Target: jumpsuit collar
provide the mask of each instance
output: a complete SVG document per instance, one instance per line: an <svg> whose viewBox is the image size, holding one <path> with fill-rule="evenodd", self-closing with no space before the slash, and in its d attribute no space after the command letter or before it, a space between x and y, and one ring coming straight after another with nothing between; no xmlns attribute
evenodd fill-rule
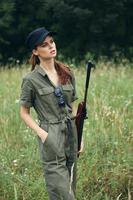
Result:
<svg viewBox="0 0 133 200"><path fill-rule="evenodd" d="M36 69L38 73L39 73L43 76L47 76L50 82L55 89L57 87L60 86L60 84L57 86L51 81L47 75L47 74L43 68L39 65L36 65Z"/></svg>
<svg viewBox="0 0 133 200"><path fill-rule="evenodd" d="M37 64L36 68L39 73L43 76L46 76L46 73L39 64L38 66Z"/></svg>

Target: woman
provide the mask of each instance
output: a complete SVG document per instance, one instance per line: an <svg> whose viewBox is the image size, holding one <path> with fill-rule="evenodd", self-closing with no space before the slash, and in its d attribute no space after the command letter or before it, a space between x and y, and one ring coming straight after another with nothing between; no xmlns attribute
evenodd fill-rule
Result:
<svg viewBox="0 0 133 200"><path fill-rule="evenodd" d="M72 113L72 103L76 98L75 83L74 76L72 72L69 67L60 62L55 60L57 52L55 43L52 36L55 35L55 32L48 31L44 27L33 30L27 37L26 43L28 47L32 52L31 60L32 66L32 72L28 73L23 79L21 90L21 96L20 101L21 105L20 112L21 117L28 126L37 133L42 160L43 167L46 184L50 200L75 200L75 186L76 182L75 177L76 168L77 146L77 136L75 123L74 116ZM39 123L37 124L33 119L30 114L30 107L34 107L37 114Z"/></svg>

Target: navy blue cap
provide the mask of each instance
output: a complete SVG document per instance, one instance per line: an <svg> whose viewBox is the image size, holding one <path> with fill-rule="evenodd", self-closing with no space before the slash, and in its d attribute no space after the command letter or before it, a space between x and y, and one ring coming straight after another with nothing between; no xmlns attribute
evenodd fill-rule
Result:
<svg viewBox="0 0 133 200"><path fill-rule="evenodd" d="M56 34L57 33L53 31L49 31L43 27L39 28L38 28L29 33L26 39L26 44L29 49L32 50L38 45L40 45L45 39L48 35L52 36Z"/></svg>

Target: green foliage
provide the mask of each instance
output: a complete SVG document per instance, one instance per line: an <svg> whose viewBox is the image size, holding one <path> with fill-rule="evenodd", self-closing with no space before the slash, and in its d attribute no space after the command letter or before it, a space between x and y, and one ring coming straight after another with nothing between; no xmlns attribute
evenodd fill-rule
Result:
<svg viewBox="0 0 133 200"><path fill-rule="evenodd" d="M133 49L133 28L132 24L133 18L133 14L132 10L133 2L130 0L119 0L115 1L105 0L97 0L93 1L89 0L42 0L27 0L26 2L22 0L17 1L13 0L6 0L8 1L1 0L0 5L0 27L1 31L0 38L0 44L1 50L0 57L0 61L5 63L8 62L8 58L18 59L22 61L27 57L28 53L25 47L25 39L28 33L32 30L38 27L44 26L49 29L54 30L58 32L58 36L56 38L59 53L64 54L66 58L75 58L78 60L84 59L84 55L88 52L95 55L96 59L101 55L110 57L115 56L115 52L119 52L125 57L131 60L133 56L132 47Z"/></svg>
<svg viewBox="0 0 133 200"><path fill-rule="evenodd" d="M133 125L132 121L133 99L132 93L133 93L132 69L126 64L115 67L112 63L107 63L99 62L95 71L94 69L91 74L90 87L88 93L88 120L85 121L84 132L85 151L80 157L78 161L77 186L77 200L103 200L126 199L131 199L133 183L132 164L132 135ZM19 113L19 104L20 86L22 78L30 69L27 69L28 66L22 66L21 69L15 68L0 71L0 78L1 82L0 87L0 133L1 137L0 144L0 199L5 200L19 200L23 199L30 200L48 200L46 189L44 183L42 170L36 137L25 125L20 118ZM77 105L83 99L83 95L85 75L85 70L81 67L74 70L76 78L78 99ZM32 112L35 120L37 116Z"/></svg>

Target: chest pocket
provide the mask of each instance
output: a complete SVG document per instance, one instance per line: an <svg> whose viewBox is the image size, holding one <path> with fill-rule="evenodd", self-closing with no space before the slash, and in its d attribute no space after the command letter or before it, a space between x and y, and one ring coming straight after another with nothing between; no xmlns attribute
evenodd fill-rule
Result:
<svg viewBox="0 0 133 200"><path fill-rule="evenodd" d="M65 99L68 104L70 104L72 101L73 96L74 92L74 88L73 88L72 84L65 84L67 85L62 85L63 93Z"/></svg>
<svg viewBox="0 0 133 200"><path fill-rule="evenodd" d="M54 88L52 87L46 87L38 89L38 92L41 100L44 102L49 104L52 103L54 95L53 92L54 92Z"/></svg>
<svg viewBox="0 0 133 200"><path fill-rule="evenodd" d="M53 87L47 87L45 88L46 87L38 89L38 93L41 95L47 95L53 93L54 90Z"/></svg>

